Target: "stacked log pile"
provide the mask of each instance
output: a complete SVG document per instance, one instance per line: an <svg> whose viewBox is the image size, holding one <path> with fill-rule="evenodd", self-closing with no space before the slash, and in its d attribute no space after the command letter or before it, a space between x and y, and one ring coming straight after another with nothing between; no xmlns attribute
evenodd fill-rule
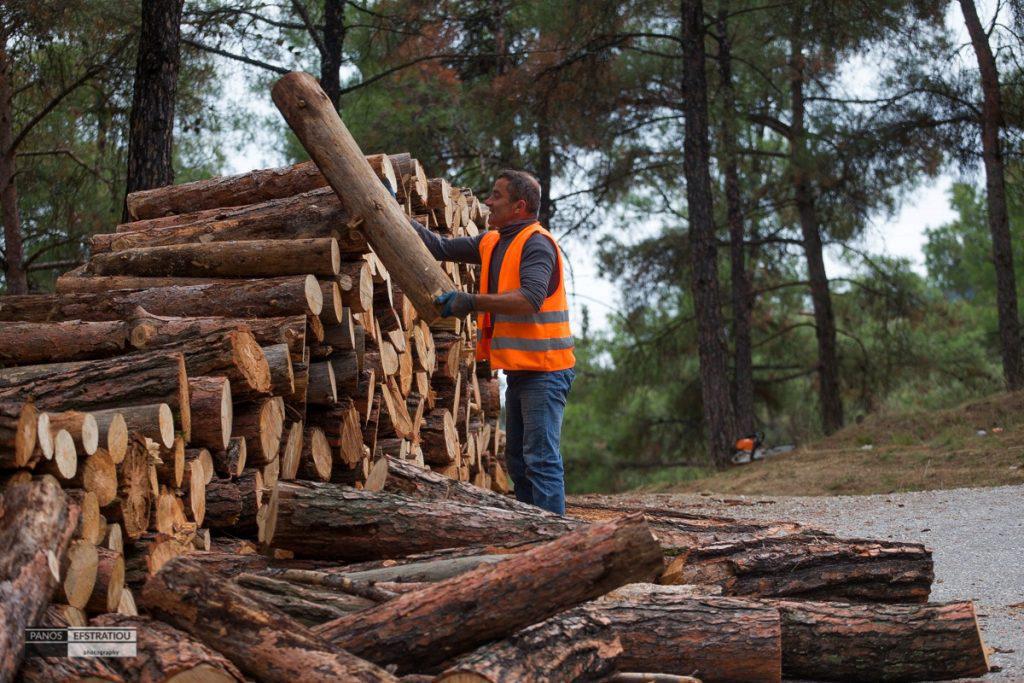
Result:
<svg viewBox="0 0 1024 683"><path fill-rule="evenodd" d="M929 680L981 675L988 666L971 602L930 604L932 553L919 544L841 538L786 522L745 522L669 511L579 507L563 518L510 498L502 462L497 379L473 359L474 321L435 318L419 289L407 294L397 282L413 282L396 255L375 248L364 199L389 184L398 197L387 206L447 236L472 235L485 226L486 212L470 191L430 178L409 154L366 156L377 178L348 196L325 160L130 194L130 221L94 238L91 261L59 279L56 294L0 297L0 538L8 551L0 565L0 682L19 674L26 680L162 680L175 676L235 680L652 680L650 671L666 680L777 681L784 675L827 680ZM140 635L136 659L22 659L25 625L136 626ZM476 287L475 268L448 265L443 273L459 288Z"/></svg>

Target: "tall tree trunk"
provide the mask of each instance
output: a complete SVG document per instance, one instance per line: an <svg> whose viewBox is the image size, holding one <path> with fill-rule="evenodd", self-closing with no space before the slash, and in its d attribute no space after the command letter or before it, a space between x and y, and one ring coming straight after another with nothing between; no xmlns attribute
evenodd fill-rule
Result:
<svg viewBox="0 0 1024 683"><path fill-rule="evenodd" d="M343 60L343 53L346 30L344 15L345 0L324 0L323 48L321 55L320 84L323 89L337 110L341 110L341 93L340 70Z"/></svg>
<svg viewBox="0 0 1024 683"><path fill-rule="evenodd" d="M987 210L997 282L998 321L1002 352L1004 379L1009 390L1024 389L1024 374L1015 275L1006 201L1003 154L1001 149L1000 132L1003 121L1000 87L997 66L986 34L979 20L974 0L959 0L979 66L983 95L981 126L984 165L986 177Z"/></svg>
<svg viewBox="0 0 1024 683"><path fill-rule="evenodd" d="M818 216L811 182L804 120L805 110L803 89L804 81L804 59L800 36L802 17L800 13L795 13L793 26L790 82L792 114L790 146L792 180L802 233L812 300L818 351L819 399L823 431L829 435L842 427L844 419L840 391L835 321L823 256L823 250Z"/></svg>
<svg viewBox="0 0 1024 683"><path fill-rule="evenodd" d="M184 0L141 0L141 23L129 133L127 193L173 184L172 151L175 101L180 61L180 22ZM122 219L128 221L127 206Z"/></svg>
<svg viewBox="0 0 1024 683"><path fill-rule="evenodd" d="M2 215L4 242L5 276L8 294L24 294L28 291L27 274L23 264L23 251L20 218L17 202L17 193L15 179L15 150L13 146L13 89L12 80L13 70L11 60L6 48L8 38L6 32L0 32L0 211Z"/></svg>
<svg viewBox="0 0 1024 683"><path fill-rule="evenodd" d="M712 460L719 468L728 465L736 435L726 367L726 348L722 335L719 287L717 276L717 250L714 229L710 175L703 13L702 0L681 0L683 59L682 91L686 94L683 102L685 121L684 167L690 228L691 284L697 321L703 413L709 452Z"/></svg>
<svg viewBox="0 0 1024 683"><path fill-rule="evenodd" d="M541 188L540 208L538 217L541 224L546 228L550 229L550 222L553 212L551 204L552 158L551 130L548 120L546 101L540 109L537 126L538 146L537 178Z"/></svg>
<svg viewBox="0 0 1024 683"><path fill-rule="evenodd" d="M753 379L751 328L751 286L746 267L743 212L736 149L736 132L734 123L736 114L731 68L731 45L726 20L727 10L724 4L720 7L717 21L719 36L719 67L724 120L721 129L721 136L727 217L730 233L731 294L733 319L732 324L734 343L734 370L732 390L737 433L745 435L754 432Z"/></svg>

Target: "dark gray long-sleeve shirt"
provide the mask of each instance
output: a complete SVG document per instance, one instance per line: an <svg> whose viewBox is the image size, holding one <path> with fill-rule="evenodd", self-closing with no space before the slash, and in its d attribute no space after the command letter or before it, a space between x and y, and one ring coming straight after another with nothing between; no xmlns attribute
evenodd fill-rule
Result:
<svg viewBox="0 0 1024 683"><path fill-rule="evenodd" d="M520 280L522 293L538 312L546 297L554 293L558 286L560 274L556 266L557 262L554 243L542 235L536 234L529 238L524 246L520 266ZM479 245L484 233L474 237L444 238L430 231L415 220L410 220L413 226L432 255L439 260L481 264ZM497 293L501 264L508 247L522 229L536 222L535 218L500 227L500 238L493 252L489 266L488 292Z"/></svg>

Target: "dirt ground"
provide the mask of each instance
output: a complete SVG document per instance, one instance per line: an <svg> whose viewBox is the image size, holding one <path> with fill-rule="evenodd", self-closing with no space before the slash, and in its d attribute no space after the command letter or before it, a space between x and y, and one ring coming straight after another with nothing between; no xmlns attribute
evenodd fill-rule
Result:
<svg viewBox="0 0 1024 683"><path fill-rule="evenodd" d="M937 601L974 599L985 644L990 648L990 664L995 668L982 681L1024 681L1024 485L857 496L774 497L725 494L628 494L609 496L619 504L634 504L676 508L690 512L704 512L733 517L792 520L849 537L863 537L925 543L933 552L936 576L930 600Z"/></svg>

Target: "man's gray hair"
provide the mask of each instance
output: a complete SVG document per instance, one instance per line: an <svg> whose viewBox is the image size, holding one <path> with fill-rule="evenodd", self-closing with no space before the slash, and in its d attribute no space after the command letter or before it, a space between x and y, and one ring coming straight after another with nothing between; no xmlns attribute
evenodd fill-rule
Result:
<svg viewBox="0 0 1024 683"><path fill-rule="evenodd" d="M529 213L533 215L537 214L540 208L541 194L541 187L537 179L529 172L514 170L503 170L498 177L507 181L510 199L514 201L523 200Z"/></svg>

